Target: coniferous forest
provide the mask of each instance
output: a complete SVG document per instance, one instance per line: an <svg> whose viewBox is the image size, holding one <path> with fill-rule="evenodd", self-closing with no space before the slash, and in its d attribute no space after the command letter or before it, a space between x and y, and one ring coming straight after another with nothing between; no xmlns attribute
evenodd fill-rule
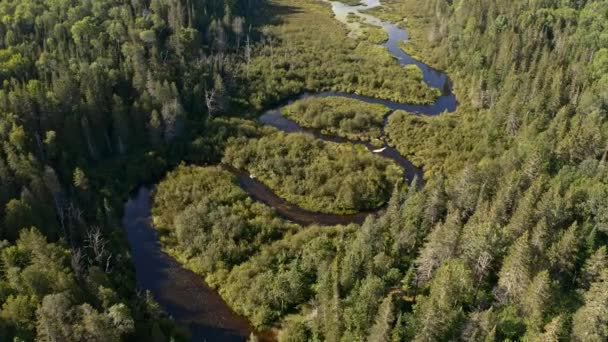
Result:
<svg viewBox="0 0 608 342"><path fill-rule="evenodd" d="M141 281L142 269L133 261L139 244L131 237L125 206L139 188L153 189L149 198L150 216L139 220L158 235L157 249L197 275L193 278L217 292L226 306L250 325L236 340L305 341L607 341L608 329L608 0L397 0L332 2L315 0L0 0L0 341L194 341L190 319L174 315L152 285ZM431 80L447 74L449 81L440 90ZM458 105L441 105L455 96Z"/></svg>

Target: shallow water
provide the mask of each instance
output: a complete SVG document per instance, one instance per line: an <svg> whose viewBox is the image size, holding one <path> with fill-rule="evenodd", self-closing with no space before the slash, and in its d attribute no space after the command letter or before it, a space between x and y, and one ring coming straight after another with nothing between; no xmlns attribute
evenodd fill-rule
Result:
<svg viewBox="0 0 608 342"><path fill-rule="evenodd" d="M364 0L362 5L354 6L346 5L342 3L334 1L330 1L336 19L342 22L353 31L358 31L359 23L349 23L347 17L349 13L353 13L362 19L365 23L377 26L383 27L388 34L388 41L383 44L396 59L403 65L417 65L422 71L425 83L431 87L437 88L441 91L442 95L431 108L420 108L420 106L410 106L410 111L430 115L440 114L446 111L451 112L455 111L458 105L456 98L452 92L452 87L451 82L446 74L431 67L413 58L399 47L399 43L408 40L409 36L407 31L400 28L397 24L383 21L378 18L366 13L360 11L374 8L382 5L379 0ZM408 110L408 108L398 108Z"/></svg>

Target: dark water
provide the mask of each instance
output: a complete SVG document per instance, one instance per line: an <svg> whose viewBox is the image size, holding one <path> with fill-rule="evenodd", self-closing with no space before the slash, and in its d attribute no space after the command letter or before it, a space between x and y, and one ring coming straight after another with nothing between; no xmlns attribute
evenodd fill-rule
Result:
<svg viewBox="0 0 608 342"><path fill-rule="evenodd" d="M326 226L345 225L352 223L362 224L367 216L378 211L361 212L351 215L328 214L324 213L313 212L303 209L298 206L288 202L275 194L271 189L261 182L255 179L251 178L247 172L223 166L236 175L240 187L246 191L251 198L273 208L278 216L301 225L306 226L313 224Z"/></svg>
<svg viewBox="0 0 608 342"><path fill-rule="evenodd" d="M156 231L151 227L151 191L146 187L141 187L127 202L124 207L123 225L126 227L133 260L135 266L138 288L151 291L154 297L166 312L172 316L177 322L189 328L192 335L192 341L217 341L238 342L245 341L253 330L246 319L234 313L216 292L207 285L200 276L184 268L173 258L162 252Z"/></svg>
<svg viewBox="0 0 608 342"><path fill-rule="evenodd" d="M179 323L189 328L192 334L192 341L245 341L253 329L246 319L234 313L216 292L207 285L201 277L183 267L174 259L162 252L157 234L150 222L151 208L150 189L142 186L125 204L123 223L127 229L129 242L136 271L138 288L150 290L163 309ZM332 1L332 7L337 19L346 22L346 14L353 12L369 23L384 27L390 38L384 45L402 65L415 64L422 70L425 82L430 86L441 90L442 95L433 105L410 105L351 94L331 92L311 94L303 94L298 98L338 96L351 98L371 103L385 105L393 111L400 109L425 115L435 115L456 110L458 103L452 91L450 79L446 75L414 59L399 48L398 43L408 39L408 33L396 25L381 21L377 18L358 11L379 6L379 0L366 0L363 6L350 6ZM316 224L327 225L361 223L372 212L364 212L353 215L334 215L309 212L285 201L272 192L269 188L242 171L231 170L236 176L241 187L253 198L274 208L281 217L305 225ZM379 148L368 144L325 135L301 127L281 114L281 109L277 108L266 112L259 118L262 122L286 132L307 132L327 141L365 145L371 151ZM392 159L405 169L404 178L410 183L415 177L422 181L422 172L390 146L386 147L379 155ZM275 339L271 334L257 334L263 342Z"/></svg>
<svg viewBox="0 0 608 342"><path fill-rule="evenodd" d="M363 5L352 6L337 2L331 2L336 19L341 21L355 31L358 23L348 22L348 13L354 13L370 24L383 27L388 33L389 38L384 45L401 65L417 65L422 72L425 83L431 87L438 88L441 92L441 96L432 105L417 105L407 104L349 93L337 92L304 93L286 103L289 104L307 98L315 98L338 97L353 99L372 104L381 104L392 110L385 119L385 127L388 121L388 117L396 110L402 110L423 115L437 115L448 112L454 112L459 105L452 89L451 81L447 75L413 58L399 47L399 43L409 39L408 32L400 28L396 24L385 22L369 14L360 12L362 10L374 8L380 5L380 0L366 0ZM282 106L267 111L259 117L261 122L288 133L299 132L306 132L326 141L363 145L370 151L383 150L378 155L391 159L405 170L404 178L409 183L418 178L418 184L422 186L423 178L423 172L420 168L416 168L411 162L399 154L397 150L386 144L380 148L364 142L353 141L338 137L325 135L315 130L302 127L282 114ZM357 222L361 218L353 217L351 222ZM254 198L256 194L244 187ZM271 202L263 201L265 203L271 205ZM384 134L384 126L381 130Z"/></svg>
<svg viewBox="0 0 608 342"><path fill-rule="evenodd" d="M302 127L282 114L280 110L275 109L264 113L260 118L260 121L267 125L271 126L288 133L303 132L309 133L322 140L339 143L348 143L354 145L360 145L364 146L370 151L376 151L381 150L383 151L374 153L378 155L392 160L404 169L404 179L410 184L416 177L418 180L418 184L421 184L423 177L423 173L422 169L416 167L407 159L402 156L393 148L385 144L382 146L375 146L368 142L354 141L340 137L323 134L316 130ZM336 94L334 93L313 94L312 96L319 97L326 94ZM310 95L304 95L300 97L301 99ZM336 95L327 95L331 97Z"/></svg>

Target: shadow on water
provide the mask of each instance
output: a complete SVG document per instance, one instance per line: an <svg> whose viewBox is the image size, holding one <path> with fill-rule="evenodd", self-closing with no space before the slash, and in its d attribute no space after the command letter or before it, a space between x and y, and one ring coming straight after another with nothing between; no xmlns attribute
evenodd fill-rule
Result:
<svg viewBox="0 0 608 342"><path fill-rule="evenodd" d="M139 288L150 291L163 309L179 323L189 328L192 341L218 341L237 342L246 341L253 329L247 320L233 312L216 291L209 287L200 276L191 271L184 268L175 260L162 251L157 233L151 225L151 190L146 187L142 187L125 203L123 223L126 227L133 260L136 270L137 283ZM272 340L270 336L260 335L261 340L266 341Z"/></svg>

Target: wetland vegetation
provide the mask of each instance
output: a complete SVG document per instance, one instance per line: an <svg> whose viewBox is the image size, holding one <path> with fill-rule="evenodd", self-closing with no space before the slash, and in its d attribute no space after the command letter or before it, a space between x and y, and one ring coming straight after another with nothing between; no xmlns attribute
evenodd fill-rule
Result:
<svg viewBox="0 0 608 342"><path fill-rule="evenodd" d="M360 146L321 141L311 135L303 133L286 134L278 132L258 139L235 139L226 149L223 161L238 169L243 169L266 184L280 196L308 210L323 212L348 214L355 212L375 209L386 203L394 187L399 186L404 171L393 162L373 154Z"/></svg>
<svg viewBox="0 0 608 342"><path fill-rule="evenodd" d="M608 339L608 119L608 3L594 0L495 1L485 0L385 0L374 6L359 6L359 1L343 0L346 5L312 0L144 0L127 2L115 0L10 0L0 3L0 327L0 341L182 341L197 338L243 341L250 332L271 331L270 339L285 342L322 341L604 341ZM332 226L291 222L247 191L241 174L228 166L244 170L287 201L312 211L337 214L369 213L364 220ZM358 142L381 139L425 170L425 180L405 186L403 170L390 159ZM322 138L318 134L282 132L256 121L257 113L276 107L301 126L343 139ZM322 91L365 95L357 100L313 95ZM152 194L142 190L124 205L130 191L144 184L158 184ZM283 109L281 104L305 92L314 94ZM430 69L421 60L450 74L453 89L442 72ZM213 299L206 314L188 305L202 305ZM209 296L211 286L223 299ZM447 98L451 105L432 105ZM444 89L429 87L440 80ZM389 108L399 109L384 120ZM457 109L448 114L436 108ZM460 105L451 96L454 88Z"/></svg>
<svg viewBox="0 0 608 342"><path fill-rule="evenodd" d="M351 140L372 141L381 139L385 116L389 114L389 109L385 106L378 104L372 104L353 99L338 97L326 97L322 98L309 98L300 100L282 109L283 114L303 127L316 129L325 134L339 136Z"/></svg>
<svg viewBox="0 0 608 342"><path fill-rule="evenodd" d="M426 87L419 69L415 66L403 67L384 48L366 40L356 40L348 37L348 31L343 25L332 18L328 2L305 1L298 3L288 0L270 2L267 16L281 18L281 24L267 27L265 43L253 54L249 62L243 66L245 78L249 86L244 89L244 96L259 109L305 91L343 91L405 103L430 104L440 95L436 89Z"/></svg>

